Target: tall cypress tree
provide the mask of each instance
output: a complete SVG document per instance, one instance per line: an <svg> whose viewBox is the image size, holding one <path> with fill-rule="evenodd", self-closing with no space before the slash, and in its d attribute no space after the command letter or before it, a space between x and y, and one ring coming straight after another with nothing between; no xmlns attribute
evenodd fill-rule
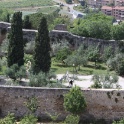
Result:
<svg viewBox="0 0 124 124"><path fill-rule="evenodd" d="M39 25L38 32L35 42L35 46L34 61L34 73L39 73L41 71L45 73L49 72L51 65L50 49L50 42L49 33L47 25L47 21L45 17L42 17Z"/></svg>
<svg viewBox="0 0 124 124"><path fill-rule="evenodd" d="M23 39L22 24L22 14L21 12L17 12L13 14L13 16L11 26L11 30L9 35L9 39L8 54L8 61L7 59L8 63L8 67L12 66L14 64L18 64L18 66L20 66L24 64L24 58L23 60L24 54L24 50Z"/></svg>

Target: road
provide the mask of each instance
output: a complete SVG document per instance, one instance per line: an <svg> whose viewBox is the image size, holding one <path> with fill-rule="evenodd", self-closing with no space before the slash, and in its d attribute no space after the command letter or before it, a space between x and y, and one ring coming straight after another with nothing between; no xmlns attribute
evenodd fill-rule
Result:
<svg viewBox="0 0 124 124"><path fill-rule="evenodd" d="M73 12L80 13L82 13L73 9L73 8L75 5L75 4L66 4L68 3L61 1L63 0L53 0L54 2L63 4L65 6L70 8L70 13L73 14ZM81 4L77 4L76 5L80 5Z"/></svg>

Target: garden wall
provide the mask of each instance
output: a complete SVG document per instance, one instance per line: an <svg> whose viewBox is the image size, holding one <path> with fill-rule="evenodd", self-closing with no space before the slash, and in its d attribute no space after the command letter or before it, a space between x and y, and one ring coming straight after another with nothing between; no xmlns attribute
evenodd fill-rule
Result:
<svg viewBox="0 0 124 124"><path fill-rule="evenodd" d="M43 88L23 87L14 87L0 86L0 116L5 116L9 112L15 113L16 118L17 117L21 117L28 113L28 110L26 106L25 107L25 102L27 102L29 98L35 97L37 100L38 108L35 114L43 120L43 119L47 119L49 117L47 113L53 114L59 114L59 120L63 120L66 116L69 113L65 112L65 111L63 107L63 95L69 91L69 89L58 89L60 88L55 89ZM120 119L120 118L124 117L124 90L94 90L89 89L85 90L82 90L83 93L85 97L87 103L87 107L86 111L82 115L82 120L83 120L104 119L108 121L116 119Z"/></svg>
<svg viewBox="0 0 124 124"><path fill-rule="evenodd" d="M68 32L67 30L66 32L66 26L64 25L59 25L54 28L57 30L54 30L50 31L49 36L50 34L51 43L54 43L56 41L66 40L70 43L70 47L74 48L75 49L77 48L83 43L87 46L91 45L98 46L101 51L103 51L106 46L112 46L112 48L115 48L117 46L117 42L113 40L106 40L91 38L89 38L78 36ZM28 40L29 41L34 41L37 33L37 30L35 30L23 29L23 38ZM0 30L4 28L5 28L9 31L8 32L11 30L10 23L2 22L0 22Z"/></svg>

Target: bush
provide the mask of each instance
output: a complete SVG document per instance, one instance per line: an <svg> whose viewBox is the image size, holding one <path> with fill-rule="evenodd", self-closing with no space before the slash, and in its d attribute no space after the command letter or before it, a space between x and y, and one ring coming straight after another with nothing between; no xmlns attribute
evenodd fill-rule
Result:
<svg viewBox="0 0 124 124"><path fill-rule="evenodd" d="M115 121L111 124L124 124L124 119L123 119L119 121Z"/></svg>
<svg viewBox="0 0 124 124"><path fill-rule="evenodd" d="M74 114L78 114L82 113L85 109L87 105L86 104L84 97L82 94L82 92L79 87L76 86L72 88L69 93L67 93L64 97L64 108L68 111Z"/></svg>
<svg viewBox="0 0 124 124"><path fill-rule="evenodd" d="M0 119L0 124L16 124L14 114L10 114L10 112L4 119Z"/></svg>
<svg viewBox="0 0 124 124"><path fill-rule="evenodd" d="M37 124L37 120L38 120L35 116L31 115L28 115L26 116L21 120L19 124Z"/></svg>
<svg viewBox="0 0 124 124"><path fill-rule="evenodd" d="M78 115L68 115L65 120L65 123L68 124L78 124L80 119Z"/></svg>
<svg viewBox="0 0 124 124"><path fill-rule="evenodd" d="M59 50L57 54L56 55L56 60L61 61L65 60L67 57L67 56L71 54L71 52L68 48L64 48L60 50Z"/></svg>
<svg viewBox="0 0 124 124"><path fill-rule="evenodd" d="M26 70L24 66L19 67L17 64L12 65L10 68L7 69L5 73L6 73L6 75L15 81L15 80L20 79L20 80L25 77L26 77Z"/></svg>

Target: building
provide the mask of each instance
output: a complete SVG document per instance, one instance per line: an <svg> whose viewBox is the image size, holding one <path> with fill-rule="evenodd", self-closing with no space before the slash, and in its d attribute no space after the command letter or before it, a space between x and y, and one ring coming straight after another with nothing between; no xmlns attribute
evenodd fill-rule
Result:
<svg viewBox="0 0 124 124"><path fill-rule="evenodd" d="M124 6L117 6L113 7L103 6L101 9L102 12L107 15L113 16L117 19L122 20L124 20Z"/></svg>

